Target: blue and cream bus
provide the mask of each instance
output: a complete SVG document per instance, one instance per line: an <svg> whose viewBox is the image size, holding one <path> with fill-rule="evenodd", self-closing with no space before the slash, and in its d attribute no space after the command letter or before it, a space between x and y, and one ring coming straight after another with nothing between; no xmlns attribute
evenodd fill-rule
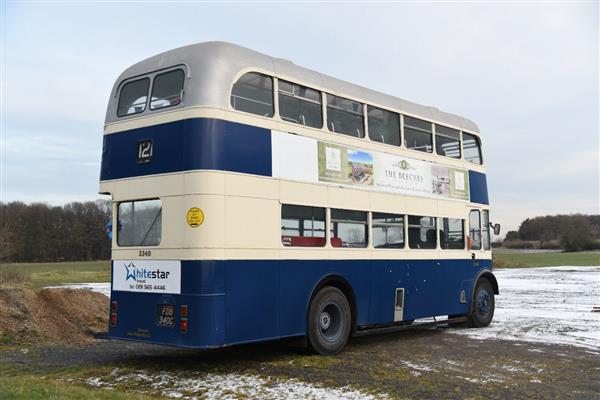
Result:
<svg viewBox="0 0 600 400"><path fill-rule="evenodd" d="M112 272L109 337L193 348L209 348L288 337L305 337L318 354L336 354L345 346L349 336L403 328L421 318L446 317L446 323L466 321L474 328L491 323L498 286L492 271L490 236L491 225L484 163L478 127L470 120L354 85L267 55L228 43L210 42L178 48L141 61L123 72L113 87L106 116L99 192L113 197Z"/></svg>

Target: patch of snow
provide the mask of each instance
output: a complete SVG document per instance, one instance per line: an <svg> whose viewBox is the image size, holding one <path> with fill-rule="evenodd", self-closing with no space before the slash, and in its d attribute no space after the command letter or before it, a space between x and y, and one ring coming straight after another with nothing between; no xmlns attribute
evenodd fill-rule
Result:
<svg viewBox="0 0 600 400"><path fill-rule="evenodd" d="M57 288L78 289L85 289L89 290L103 294L108 297L110 296L110 283L75 283L71 284L65 284L57 286L48 286L44 288Z"/></svg>
<svg viewBox="0 0 600 400"><path fill-rule="evenodd" d="M561 267L500 269L494 271L499 284L500 295L496 297L496 309L494 319L489 327L478 329L451 329L447 332L462 334L478 339L487 339L492 338L539 343L551 343L572 345L600 351L600 313L590 312L594 306L600 306L600 267L587 267L563 266ZM88 289L110 296L110 283L80 283L58 286L56 287ZM421 322L431 322L433 318L418 320ZM445 317L437 317L438 322Z"/></svg>
<svg viewBox="0 0 600 400"><path fill-rule="evenodd" d="M268 399L295 399L299 400L310 399L337 400L342 399L355 400L364 399L368 400L389 399L386 394L371 394L361 390L353 389L349 387L331 388L299 381L295 379L288 379L269 377L262 377L257 375L229 373L225 374L213 373L204 373L192 378L167 372L151 372L140 370L132 373L127 373L114 377L117 373L113 371L107 381L100 378L89 378L83 382L96 387L112 388L114 383L133 382L140 383L160 392L161 396L180 399L195 399L199 398L212 400L223 399L253 398Z"/></svg>
<svg viewBox="0 0 600 400"><path fill-rule="evenodd" d="M420 371L433 372L438 372L438 371L431 367L427 365L423 364L417 364L406 361L401 360L400 362L406 366L412 369Z"/></svg>
<svg viewBox="0 0 600 400"><path fill-rule="evenodd" d="M499 379L495 377L489 376L485 376L479 379L475 378L459 376L457 377L460 378L472 383L485 384L489 383L490 382L496 382L500 383L505 382L501 379Z"/></svg>
<svg viewBox="0 0 600 400"><path fill-rule="evenodd" d="M596 350L600 350L600 313L591 313L592 307L600 305L600 267L586 267L565 266L559 267L507 269L494 270L499 285L500 295L496 297L496 309L494 319L489 327L478 329L452 329L447 332L467 335L477 339L487 339L491 338L532 342L572 345ZM541 351L535 348L528 351Z"/></svg>

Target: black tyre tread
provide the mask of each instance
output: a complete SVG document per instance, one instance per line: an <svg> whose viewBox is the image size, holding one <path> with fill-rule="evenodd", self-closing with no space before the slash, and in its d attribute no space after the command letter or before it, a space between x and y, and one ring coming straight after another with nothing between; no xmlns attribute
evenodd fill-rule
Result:
<svg viewBox="0 0 600 400"><path fill-rule="evenodd" d="M341 290L332 286L326 286L318 291L312 300L309 307L307 329L308 343L313 351L322 355L335 355L340 353L345 346L349 337L351 326L351 315L350 306L346 297ZM339 341L334 344L327 343L321 340L320 334L318 332L319 327L318 323L320 304L324 301L331 297L336 298L341 306L345 317L346 324L343 329L345 329Z"/></svg>
<svg viewBox="0 0 600 400"><path fill-rule="evenodd" d="M468 326L472 328L480 328L488 326L491 322L493 318L495 310L495 303L493 286L489 280L485 278L480 278L476 285L471 305L471 309L468 315ZM476 311L476 300L479 289L485 287L487 291L491 294L492 302L492 310L488 319L484 320L480 319L480 318Z"/></svg>

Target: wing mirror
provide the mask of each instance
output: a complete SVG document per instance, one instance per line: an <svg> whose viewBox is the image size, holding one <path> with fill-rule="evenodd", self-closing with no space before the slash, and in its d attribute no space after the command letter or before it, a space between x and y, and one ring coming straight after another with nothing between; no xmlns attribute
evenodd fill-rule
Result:
<svg viewBox="0 0 600 400"><path fill-rule="evenodd" d="M498 223L497 223L493 225L490 222L490 226L494 227L493 228L494 235L499 235L501 230L501 225Z"/></svg>

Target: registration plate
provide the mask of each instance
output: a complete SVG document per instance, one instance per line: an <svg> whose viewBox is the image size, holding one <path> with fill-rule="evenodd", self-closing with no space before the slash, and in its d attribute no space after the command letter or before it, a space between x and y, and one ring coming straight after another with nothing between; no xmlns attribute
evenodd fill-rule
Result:
<svg viewBox="0 0 600 400"><path fill-rule="evenodd" d="M157 319L156 321L157 325L162 326L170 327L174 326L175 320L175 305L158 305L157 312Z"/></svg>

